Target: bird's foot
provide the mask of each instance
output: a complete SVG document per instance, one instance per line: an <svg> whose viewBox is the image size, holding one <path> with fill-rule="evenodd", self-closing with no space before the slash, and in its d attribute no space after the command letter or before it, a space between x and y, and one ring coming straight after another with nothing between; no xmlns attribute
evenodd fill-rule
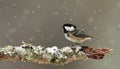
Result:
<svg viewBox="0 0 120 69"><path fill-rule="evenodd" d="M80 46L80 44L78 43L73 44L71 47L76 46Z"/></svg>

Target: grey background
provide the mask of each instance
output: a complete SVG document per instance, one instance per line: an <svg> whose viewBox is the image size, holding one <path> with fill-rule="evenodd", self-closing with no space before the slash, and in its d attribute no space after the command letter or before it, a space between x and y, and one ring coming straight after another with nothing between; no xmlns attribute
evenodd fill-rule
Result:
<svg viewBox="0 0 120 69"><path fill-rule="evenodd" d="M82 44L83 45L89 45L89 46L98 48L99 47L105 47L112 48L114 49L113 53L106 55L104 59L100 60L81 61L77 61L67 64L64 66L46 65L27 62L26 63L18 62L0 61L0 69L50 69L78 69L119 69L120 67L120 22L120 0L0 0L0 46L2 47L6 45L20 45L22 40L23 41L34 44L35 45L41 45L46 47L56 45L60 47L73 44L73 43L66 40L63 34L63 31L61 26L65 23L72 23L76 25L81 29L84 29L87 33L100 40L102 42L98 42L97 40L88 41Z"/></svg>

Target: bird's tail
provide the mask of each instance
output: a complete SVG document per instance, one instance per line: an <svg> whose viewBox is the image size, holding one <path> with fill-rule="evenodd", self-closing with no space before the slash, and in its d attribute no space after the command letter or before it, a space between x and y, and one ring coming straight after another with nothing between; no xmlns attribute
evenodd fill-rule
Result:
<svg viewBox="0 0 120 69"><path fill-rule="evenodd" d="M101 43L101 40L98 39L94 37L90 36L90 37L100 43Z"/></svg>
<svg viewBox="0 0 120 69"><path fill-rule="evenodd" d="M98 39L94 37L91 38L95 40L100 43L101 43L101 40Z"/></svg>

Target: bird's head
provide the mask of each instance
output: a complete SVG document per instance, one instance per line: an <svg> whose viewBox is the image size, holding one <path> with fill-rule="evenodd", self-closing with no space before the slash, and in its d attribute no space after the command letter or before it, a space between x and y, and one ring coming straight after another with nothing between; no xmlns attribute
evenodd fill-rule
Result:
<svg viewBox="0 0 120 69"><path fill-rule="evenodd" d="M76 28L76 26L72 24L66 23L67 24L63 24L64 33L70 32L75 30Z"/></svg>

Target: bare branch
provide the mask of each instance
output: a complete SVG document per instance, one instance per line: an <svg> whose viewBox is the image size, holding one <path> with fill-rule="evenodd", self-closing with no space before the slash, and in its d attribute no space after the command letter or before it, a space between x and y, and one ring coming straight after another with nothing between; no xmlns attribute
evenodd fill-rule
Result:
<svg viewBox="0 0 120 69"><path fill-rule="evenodd" d="M25 43L21 44L23 45L17 46L6 46L2 48L0 48L0 60L18 61L20 61L25 62L25 61L38 63L41 64L58 64L62 65L70 62L76 60L83 60L98 59L103 59L104 55L108 53L112 52L112 49L106 48L98 48L98 49L87 47L89 46L67 46L60 49L57 46L49 47L46 48L41 46L35 46L31 44Z"/></svg>

